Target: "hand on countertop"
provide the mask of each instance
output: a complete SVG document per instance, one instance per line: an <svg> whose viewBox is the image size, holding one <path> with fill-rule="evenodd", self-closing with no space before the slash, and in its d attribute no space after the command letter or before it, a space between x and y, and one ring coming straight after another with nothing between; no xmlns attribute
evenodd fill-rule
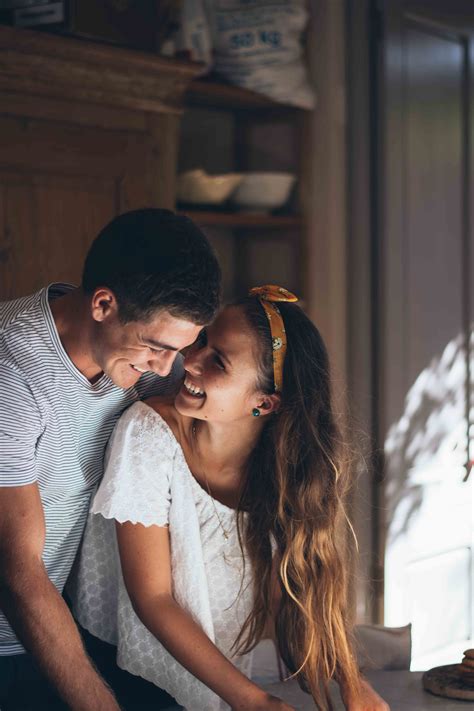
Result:
<svg viewBox="0 0 474 711"><path fill-rule="evenodd" d="M295 711L295 707L291 706L282 700L276 697L269 694L265 694L265 696L257 701L251 708L247 707L246 711ZM232 711L240 711L240 709L233 708Z"/></svg>
<svg viewBox="0 0 474 711"><path fill-rule="evenodd" d="M367 680L363 679L361 681L361 694L356 698L346 698L345 694L341 693L347 711L390 711L390 707L379 695L373 688Z"/></svg>

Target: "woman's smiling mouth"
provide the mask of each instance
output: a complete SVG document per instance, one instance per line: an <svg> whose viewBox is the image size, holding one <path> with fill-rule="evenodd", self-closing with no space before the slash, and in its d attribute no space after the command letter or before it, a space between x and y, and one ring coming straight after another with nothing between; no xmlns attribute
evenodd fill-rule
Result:
<svg viewBox="0 0 474 711"><path fill-rule="evenodd" d="M205 395L204 391L199 388L199 387L195 385L187 378L185 378L183 385L187 393L195 397L201 398L205 396Z"/></svg>

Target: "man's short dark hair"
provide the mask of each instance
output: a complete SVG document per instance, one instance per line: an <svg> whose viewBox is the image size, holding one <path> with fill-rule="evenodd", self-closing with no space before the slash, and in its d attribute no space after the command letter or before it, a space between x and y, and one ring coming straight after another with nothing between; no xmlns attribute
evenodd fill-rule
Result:
<svg viewBox="0 0 474 711"><path fill-rule="evenodd" d="M165 310L175 317L184 319L199 325L209 323L215 315L219 305L220 269L217 260L207 239L200 229L188 218L164 209L149 208L127 212L113 219L100 233L92 244L86 258L82 280L82 289L90 295L98 287L108 287L115 294L119 309L119 317L123 323L148 319L159 310Z"/></svg>

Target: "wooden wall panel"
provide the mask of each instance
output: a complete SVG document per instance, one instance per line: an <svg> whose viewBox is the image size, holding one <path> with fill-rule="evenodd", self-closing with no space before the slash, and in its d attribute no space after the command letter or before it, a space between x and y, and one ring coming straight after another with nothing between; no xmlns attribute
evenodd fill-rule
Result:
<svg viewBox="0 0 474 711"><path fill-rule="evenodd" d="M55 280L78 283L85 254L94 236L116 211L116 186L113 181L85 180L40 175L32 176L4 172L0 174L1 193L3 197L3 211L2 230L0 234L0 281L2 298L8 299L31 292Z"/></svg>
<svg viewBox="0 0 474 711"><path fill-rule="evenodd" d="M100 229L118 213L146 206L174 207L179 122L186 88L196 72L195 66L137 52L0 26L0 301L31 292L53 280L78 282L87 248Z"/></svg>

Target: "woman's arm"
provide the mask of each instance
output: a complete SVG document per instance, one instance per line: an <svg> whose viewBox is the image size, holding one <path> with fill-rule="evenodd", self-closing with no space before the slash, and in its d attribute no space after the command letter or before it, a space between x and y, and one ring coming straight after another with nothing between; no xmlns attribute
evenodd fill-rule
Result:
<svg viewBox="0 0 474 711"><path fill-rule="evenodd" d="M357 696L352 695L340 682L341 696L347 711L390 711L388 704L378 695L367 680L361 677L361 694ZM279 568L281 560L280 554L276 553L273 558L271 575L272 579L271 585L270 614L266 629L266 635L275 639L275 620L280 606L282 595L282 590L279 575Z"/></svg>
<svg viewBox="0 0 474 711"><path fill-rule="evenodd" d="M340 686L342 698L347 711L390 711L388 704L380 697L367 680L363 678L361 680L361 691L360 695L352 696L346 692L342 684Z"/></svg>
<svg viewBox="0 0 474 711"><path fill-rule="evenodd" d="M134 610L142 622L150 631L177 660L180 664L223 699L236 711L292 711L291 707L266 693L239 671L217 648L193 619L173 598L171 568L169 532L167 527L145 526L127 522L122 524L116 523L117 536L125 584Z"/></svg>

